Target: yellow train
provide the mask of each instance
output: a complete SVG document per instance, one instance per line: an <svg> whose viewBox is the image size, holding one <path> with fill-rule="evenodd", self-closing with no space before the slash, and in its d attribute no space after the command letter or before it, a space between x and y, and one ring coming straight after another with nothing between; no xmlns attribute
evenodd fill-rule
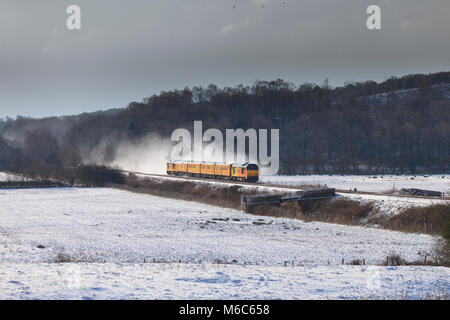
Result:
<svg viewBox="0 0 450 320"><path fill-rule="evenodd" d="M176 160L167 162L167 174L170 175L189 176L193 177L217 179L231 180L251 182L256 182L259 178L259 169L258 165L250 163L234 164L224 164L200 162L189 162Z"/></svg>

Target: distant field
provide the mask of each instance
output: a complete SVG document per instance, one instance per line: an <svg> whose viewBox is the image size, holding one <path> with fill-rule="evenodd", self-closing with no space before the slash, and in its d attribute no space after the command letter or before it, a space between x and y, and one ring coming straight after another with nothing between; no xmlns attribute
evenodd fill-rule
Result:
<svg viewBox="0 0 450 320"><path fill-rule="evenodd" d="M377 267L388 255L397 254L409 261L422 260L425 254L431 254L434 241L431 236L364 228L250 215L237 211L202 204L131 193L108 188L70 189L0 190L0 267L0 280L3 284L0 294L2 298L136 298L326 298L334 297L349 298L385 297L402 293L398 290L405 290L416 298L449 290L450 269L433 267ZM342 266L342 258L346 264L354 259L364 259L366 266Z"/></svg>
<svg viewBox="0 0 450 320"><path fill-rule="evenodd" d="M344 190L354 190L355 188L359 191L363 191L382 192L389 191L393 189L399 190L403 188L414 188L438 191L446 193L450 193L450 175L432 175L426 176L422 175L412 176L378 175L363 176L349 175L340 176L336 175L331 176L327 175L311 175L307 176L261 176L260 181L264 183L270 183L284 185L326 185L333 188Z"/></svg>

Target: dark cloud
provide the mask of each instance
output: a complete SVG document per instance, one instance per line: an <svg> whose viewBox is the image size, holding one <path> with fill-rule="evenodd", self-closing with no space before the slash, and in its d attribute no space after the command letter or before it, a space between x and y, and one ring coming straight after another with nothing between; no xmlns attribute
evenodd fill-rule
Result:
<svg viewBox="0 0 450 320"><path fill-rule="evenodd" d="M327 77L334 86L349 80L382 80L389 76L450 70L450 2L446 0L339 1L331 0L249 0L229 1L183 0L125 1L103 0L53 1L3 0L0 5L0 117L19 114L36 116L70 114L114 107L122 107L132 100L137 100L161 90L216 83L221 86L250 83L256 79L272 79L280 77L297 84L305 82L321 82ZM65 29L66 7L75 3L82 7L82 31L69 31ZM366 9L369 4L379 4L382 9L382 30L370 31L365 27Z"/></svg>

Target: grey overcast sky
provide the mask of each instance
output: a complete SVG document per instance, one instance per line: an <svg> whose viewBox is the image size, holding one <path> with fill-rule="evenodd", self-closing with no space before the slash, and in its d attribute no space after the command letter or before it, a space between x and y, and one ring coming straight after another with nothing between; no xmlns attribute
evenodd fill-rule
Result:
<svg viewBox="0 0 450 320"><path fill-rule="evenodd" d="M347 81L372 80L381 81L393 75L399 76L412 73L429 73L450 70L450 0L444 0L176 0L38 0L0 0L0 117L65 115L126 106L130 101L137 101L161 91L214 83L220 86L234 86L241 83L250 85L255 79L268 80L282 78L298 85L305 82L321 83L328 77L331 85L339 85ZM66 8L73 3L81 7L82 28L79 32L66 29ZM366 9L371 4L380 5L382 12L382 30L368 30L366 26Z"/></svg>

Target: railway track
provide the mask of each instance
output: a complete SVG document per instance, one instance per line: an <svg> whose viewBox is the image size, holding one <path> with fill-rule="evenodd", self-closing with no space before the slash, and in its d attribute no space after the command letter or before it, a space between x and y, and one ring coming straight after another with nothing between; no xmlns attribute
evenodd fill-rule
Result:
<svg viewBox="0 0 450 320"><path fill-rule="evenodd" d="M141 176L153 178L160 178L176 180L197 181L204 183L213 182L232 185L252 186L273 188L282 189L303 190L313 189L314 186L304 185L297 185L299 186L291 185L285 185L264 183L258 182L254 183L246 182L224 180L214 179L205 179L193 177L179 176L171 176L163 174L152 174L140 172L132 171L121 170L121 172L128 174L140 175ZM437 197L414 195L388 194L381 192L357 191L344 190L340 189L336 189L336 193L344 194L363 195L383 196L388 197L413 198L421 199L450 200L450 196L441 197Z"/></svg>

